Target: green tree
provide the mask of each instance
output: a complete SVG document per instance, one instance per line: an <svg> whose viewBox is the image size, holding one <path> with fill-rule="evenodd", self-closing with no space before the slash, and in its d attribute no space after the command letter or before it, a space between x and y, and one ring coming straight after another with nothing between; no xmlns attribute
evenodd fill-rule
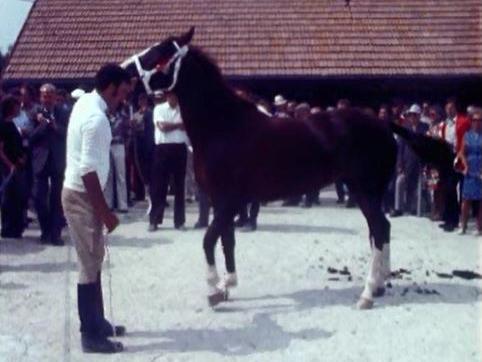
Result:
<svg viewBox="0 0 482 362"><path fill-rule="evenodd" d="M8 62L9 55L11 54L13 47L13 45L10 45L6 53L3 53L0 49L0 73L2 73L2 71L6 66Z"/></svg>

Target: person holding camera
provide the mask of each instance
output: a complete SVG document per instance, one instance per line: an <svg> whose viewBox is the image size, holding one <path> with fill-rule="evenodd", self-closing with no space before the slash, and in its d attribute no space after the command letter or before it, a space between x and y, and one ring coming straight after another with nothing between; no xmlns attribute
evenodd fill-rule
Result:
<svg viewBox="0 0 482 362"><path fill-rule="evenodd" d="M30 143L32 154L33 182L33 197L41 232L40 242L44 244L52 244L58 246L65 245L60 236L64 223L61 201L61 194L63 178L65 167L66 134L68 121L68 116L63 109L56 104L56 89L54 85L48 83L40 86L40 107L35 119L35 127L30 136Z"/></svg>

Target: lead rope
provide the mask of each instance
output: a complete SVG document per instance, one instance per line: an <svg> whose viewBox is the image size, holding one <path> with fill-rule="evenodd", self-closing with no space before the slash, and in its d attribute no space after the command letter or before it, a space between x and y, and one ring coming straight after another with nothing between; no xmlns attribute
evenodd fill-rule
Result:
<svg viewBox="0 0 482 362"><path fill-rule="evenodd" d="M104 236L106 256L106 266L108 279L109 299L109 310L110 318L113 329L113 336L115 339L116 335L116 331L114 318L113 305L112 279L110 251L108 239L108 233L106 229L104 227Z"/></svg>

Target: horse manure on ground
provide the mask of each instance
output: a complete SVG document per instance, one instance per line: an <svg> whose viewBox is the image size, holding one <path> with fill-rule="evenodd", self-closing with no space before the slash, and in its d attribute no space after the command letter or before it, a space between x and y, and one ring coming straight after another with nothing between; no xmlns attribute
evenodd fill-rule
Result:
<svg viewBox="0 0 482 362"><path fill-rule="evenodd" d="M328 267L327 271L329 272L327 273L334 274L338 273L337 269L330 267Z"/></svg>
<svg viewBox="0 0 482 362"><path fill-rule="evenodd" d="M404 296L411 291L415 292L416 294L425 295L442 295L435 289L423 288L414 283L413 287L406 287L402 290L401 295L402 296Z"/></svg>
<svg viewBox="0 0 482 362"><path fill-rule="evenodd" d="M405 274L410 275L411 273L411 271L401 268L400 269L392 271L390 274L392 278L399 279L403 279L403 275Z"/></svg>
<svg viewBox="0 0 482 362"><path fill-rule="evenodd" d="M345 265L341 270L332 267L328 267L327 271L331 274L337 274L350 276L351 274L351 273Z"/></svg>
<svg viewBox="0 0 482 362"><path fill-rule="evenodd" d="M475 272L467 270L453 270L451 274L447 273L437 272L434 273L440 278L447 279L451 279L455 277L461 278L466 280L481 279L482 279L482 275L479 274Z"/></svg>
<svg viewBox="0 0 482 362"><path fill-rule="evenodd" d="M482 279L482 275L479 274L472 271L464 270L454 270L452 273L452 275L463 279L469 280L478 279Z"/></svg>
<svg viewBox="0 0 482 362"><path fill-rule="evenodd" d="M435 272L435 273L439 278L448 279L452 279L453 277L453 275L451 274L443 273Z"/></svg>

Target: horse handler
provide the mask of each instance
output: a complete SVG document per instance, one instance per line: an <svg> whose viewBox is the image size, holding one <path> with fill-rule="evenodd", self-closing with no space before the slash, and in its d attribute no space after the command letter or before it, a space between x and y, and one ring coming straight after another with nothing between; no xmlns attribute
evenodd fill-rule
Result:
<svg viewBox="0 0 482 362"><path fill-rule="evenodd" d="M113 326L105 319L101 283L101 272L104 255L104 246L103 230L104 224L109 232L113 231L120 222L109 209L103 194L109 171L109 154L112 136L108 119L106 113L108 109L115 110L121 102L125 100L130 89L130 75L118 65L107 64L98 71L95 81L97 89L82 96L77 102L72 110L67 133L67 161L62 199L62 203L71 236L78 254L79 276L77 291L78 310L80 322L81 342L83 351L93 353L115 353L123 350L123 344L111 341L107 337L125 335L125 326Z"/></svg>

